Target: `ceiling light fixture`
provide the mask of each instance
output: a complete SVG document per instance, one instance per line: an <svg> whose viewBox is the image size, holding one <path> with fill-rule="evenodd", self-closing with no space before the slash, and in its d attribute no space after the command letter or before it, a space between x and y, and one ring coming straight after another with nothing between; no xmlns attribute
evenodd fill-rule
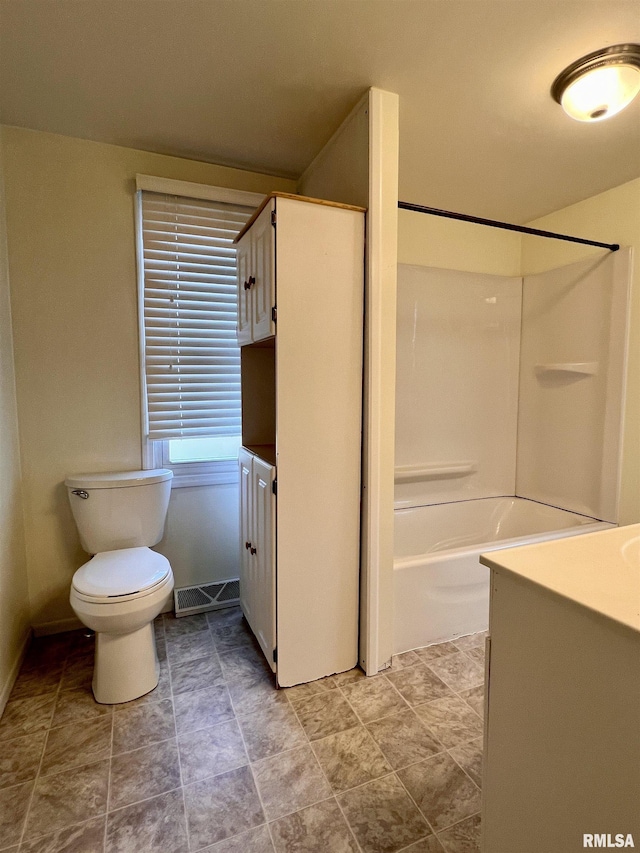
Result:
<svg viewBox="0 0 640 853"><path fill-rule="evenodd" d="M626 107L640 91L640 44L620 44L590 53L570 65L557 76L551 88L553 99L560 103L567 114L577 120L587 122L598 121L611 117Z"/></svg>

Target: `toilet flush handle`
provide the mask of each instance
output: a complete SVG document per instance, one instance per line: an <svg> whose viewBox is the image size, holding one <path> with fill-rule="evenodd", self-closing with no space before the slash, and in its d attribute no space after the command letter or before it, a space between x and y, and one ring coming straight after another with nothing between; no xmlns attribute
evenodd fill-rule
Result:
<svg viewBox="0 0 640 853"><path fill-rule="evenodd" d="M72 494L77 496L83 499L88 499L90 494L86 491L81 489L76 489L72 491Z"/></svg>

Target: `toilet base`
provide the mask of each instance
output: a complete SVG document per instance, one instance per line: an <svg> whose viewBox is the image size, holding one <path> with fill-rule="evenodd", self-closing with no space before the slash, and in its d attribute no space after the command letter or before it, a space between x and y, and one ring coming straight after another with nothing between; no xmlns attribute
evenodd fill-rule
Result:
<svg viewBox="0 0 640 853"><path fill-rule="evenodd" d="M112 634L101 632L96 632L95 660L92 686L95 699L99 704L118 704L130 701L148 693L157 686L159 678L159 666L156 649L153 623L148 623L141 628L127 634Z"/></svg>

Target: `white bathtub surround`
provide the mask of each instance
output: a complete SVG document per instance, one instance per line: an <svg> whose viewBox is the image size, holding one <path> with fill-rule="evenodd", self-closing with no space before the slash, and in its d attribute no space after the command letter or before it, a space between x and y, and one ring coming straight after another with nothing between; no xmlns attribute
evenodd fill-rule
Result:
<svg viewBox="0 0 640 853"><path fill-rule="evenodd" d="M427 504L515 493L516 436L522 284L521 278L469 273L400 264L398 270L396 385L396 507Z"/></svg>
<svg viewBox="0 0 640 853"><path fill-rule="evenodd" d="M396 556L394 562L395 619L394 650L398 653L482 631L488 627L489 571L479 563L479 553L608 528L613 526L591 518L520 498L505 497L472 500L395 510Z"/></svg>
<svg viewBox="0 0 640 853"><path fill-rule="evenodd" d="M488 572L478 562L480 552L605 528L618 522L629 288L630 250L623 250L523 279L399 265L398 306L394 593L394 653L399 653L488 628Z"/></svg>

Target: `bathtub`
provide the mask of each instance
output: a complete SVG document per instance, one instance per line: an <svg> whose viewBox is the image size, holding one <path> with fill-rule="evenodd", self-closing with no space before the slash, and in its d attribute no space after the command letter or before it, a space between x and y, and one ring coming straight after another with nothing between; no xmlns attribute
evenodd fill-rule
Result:
<svg viewBox="0 0 640 853"><path fill-rule="evenodd" d="M399 509L395 510L394 605L394 654L488 629L489 569L479 564L479 553L611 528L612 524L529 500L515 497L496 497Z"/></svg>

